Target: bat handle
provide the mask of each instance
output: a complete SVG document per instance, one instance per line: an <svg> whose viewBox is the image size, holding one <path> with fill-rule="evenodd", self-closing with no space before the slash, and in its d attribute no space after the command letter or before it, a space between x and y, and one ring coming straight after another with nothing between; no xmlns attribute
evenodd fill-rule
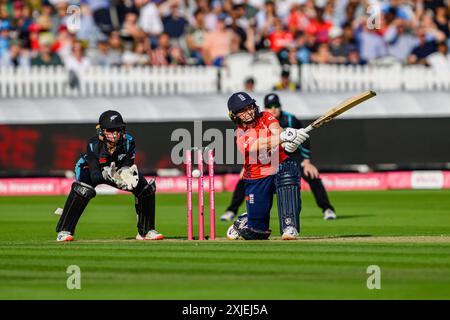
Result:
<svg viewBox="0 0 450 320"><path fill-rule="evenodd" d="M313 130L314 128L313 129L312 125L308 125L305 129L306 134L307 133Z"/></svg>

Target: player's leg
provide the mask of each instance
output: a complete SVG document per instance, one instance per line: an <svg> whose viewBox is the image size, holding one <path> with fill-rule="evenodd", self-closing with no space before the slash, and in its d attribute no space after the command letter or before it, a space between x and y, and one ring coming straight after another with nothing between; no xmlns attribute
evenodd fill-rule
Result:
<svg viewBox="0 0 450 320"><path fill-rule="evenodd" d="M75 169L77 182L76 180L72 185L71 190L66 200L63 211L57 224L56 231L58 232L57 241L72 241L78 221L90 200L95 197L96 193L95 189L91 182L89 171L80 160L77 164Z"/></svg>
<svg viewBox="0 0 450 320"><path fill-rule="evenodd" d="M273 175L262 179L250 180L245 180L245 191L247 210L246 219L240 217L233 225L239 236L246 240L264 240L269 238L271 231L269 228L270 216L270 212L273 202Z"/></svg>
<svg viewBox="0 0 450 320"><path fill-rule="evenodd" d="M243 179L240 179L237 184L233 193L233 194L230 206L228 207L226 211L220 218L221 221L232 221L235 217L241 204L242 204L245 199L245 183Z"/></svg>
<svg viewBox="0 0 450 320"><path fill-rule="evenodd" d="M289 159L280 164L277 174L275 176L275 181L280 229L283 240L291 240L296 239L300 230L300 214L301 208L300 185L300 172L298 164L296 161Z"/></svg>
<svg viewBox="0 0 450 320"><path fill-rule="evenodd" d="M139 173L139 180L138 184L134 190L132 191L135 196L135 207L138 221L137 224L138 233L136 237L137 240L161 240L164 238L162 234L158 233L155 229L155 213L156 201L155 197L156 187L155 180L153 179L147 182L147 180Z"/></svg>
<svg viewBox="0 0 450 320"><path fill-rule="evenodd" d="M317 205L321 208L324 215L324 220L329 220L336 219L335 209L331 204L327 193L325 188L320 178L309 178L304 172L303 166L302 168L302 178L309 184Z"/></svg>

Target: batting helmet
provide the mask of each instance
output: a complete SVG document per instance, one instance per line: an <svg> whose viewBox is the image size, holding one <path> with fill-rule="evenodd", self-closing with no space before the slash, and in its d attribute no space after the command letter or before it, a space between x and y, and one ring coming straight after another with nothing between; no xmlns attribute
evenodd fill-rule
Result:
<svg viewBox="0 0 450 320"><path fill-rule="evenodd" d="M255 117L259 117L259 109L257 105L256 104L256 100L254 99L248 94L244 92L238 92L233 94L232 94L228 100L228 107L229 113L228 113L230 118L233 122L238 123L241 121L239 119L236 115L238 112L249 106L254 106L255 110Z"/></svg>

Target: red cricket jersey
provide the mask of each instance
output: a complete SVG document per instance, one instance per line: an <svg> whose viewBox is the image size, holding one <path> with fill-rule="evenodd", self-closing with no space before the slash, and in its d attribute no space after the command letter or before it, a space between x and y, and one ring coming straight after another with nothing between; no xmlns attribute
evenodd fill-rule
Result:
<svg viewBox="0 0 450 320"><path fill-rule="evenodd" d="M252 128L245 128L240 124L236 132L237 137L237 141L236 141L238 149L245 157L244 172L243 179L260 179L275 174L279 164L286 160L288 156L282 147L277 146L269 150L258 150L260 151L250 153L249 149L253 142L262 137L270 137L272 134L268 127L273 123L278 123L278 120L268 112L261 112L261 116L256 121L256 125Z"/></svg>

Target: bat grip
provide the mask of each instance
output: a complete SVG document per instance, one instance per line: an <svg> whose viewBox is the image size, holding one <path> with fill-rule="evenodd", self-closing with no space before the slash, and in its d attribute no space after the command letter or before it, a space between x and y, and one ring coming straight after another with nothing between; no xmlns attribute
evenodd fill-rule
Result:
<svg viewBox="0 0 450 320"><path fill-rule="evenodd" d="M313 130L314 128L313 129L312 125L308 125L305 129L306 134L307 133Z"/></svg>

